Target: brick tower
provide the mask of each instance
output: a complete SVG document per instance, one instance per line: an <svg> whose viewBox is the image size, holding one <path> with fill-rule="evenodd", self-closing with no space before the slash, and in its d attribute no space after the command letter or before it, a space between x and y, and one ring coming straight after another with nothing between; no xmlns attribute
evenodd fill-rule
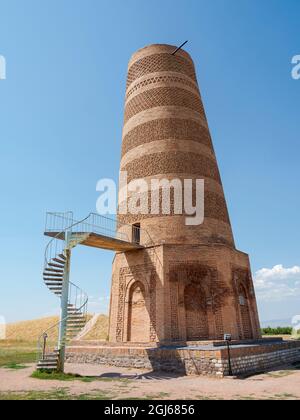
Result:
<svg viewBox="0 0 300 420"><path fill-rule="evenodd" d="M248 255L236 249L217 162L198 86L194 64L189 54L182 50L173 55L175 47L167 45L151 45L135 53L129 63L122 148L121 171L127 173L127 183L142 178L149 184L154 179L161 180L192 179L194 188L197 178L205 181L205 222L197 226L186 225L186 214L178 214L171 207L171 214L166 214L161 209L155 214L119 214L120 231L132 236L131 227L141 227L140 243L144 248L130 252L116 254L113 266L109 337L111 343L165 343L210 340L222 340L225 333L231 333L234 339L256 339L261 336L256 301ZM160 189L157 205L161 203L162 193ZM145 199L150 203L151 199L147 191ZM126 201L133 197L129 194Z"/></svg>

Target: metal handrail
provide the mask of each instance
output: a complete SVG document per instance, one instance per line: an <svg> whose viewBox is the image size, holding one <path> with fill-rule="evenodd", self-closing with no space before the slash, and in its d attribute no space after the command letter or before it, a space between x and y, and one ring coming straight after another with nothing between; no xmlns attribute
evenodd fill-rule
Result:
<svg viewBox="0 0 300 420"><path fill-rule="evenodd" d="M74 284L74 283L70 282L70 290L72 286L73 287L79 291L81 296L85 297L84 303L78 308L76 306L76 301L74 307L76 313L81 314L82 314L85 319L87 316L87 312L88 296L84 291ZM42 333L38 339L38 360L40 360L42 344L42 339L44 339L44 336L49 334L48 333L51 331L55 329L61 325L64 322L71 318L71 315L68 315L68 316L57 322L57 323L50 327ZM69 304L71 300L69 298ZM71 292L70 295L71 297Z"/></svg>
<svg viewBox="0 0 300 420"><path fill-rule="evenodd" d="M132 243L137 243L134 241L134 237L140 237L143 230L139 227L121 222L119 220L111 218L106 216L91 212L87 217L79 221L74 221L74 223L66 229L66 230L82 224L82 232L78 233L96 233L100 231L102 235L104 231L108 232L108 237L114 237L125 242ZM127 233L118 231L122 227L127 227L131 230L133 228L135 232L139 231L139 235L133 235L131 241ZM69 219L62 214L64 213L46 213L56 219L67 220ZM100 220L105 222L116 223L116 227L114 228L102 225L94 221ZM46 232L57 232L57 228L48 228L46 225ZM64 230L56 234L54 239L58 239ZM91 222L87 221L92 218Z"/></svg>
<svg viewBox="0 0 300 420"><path fill-rule="evenodd" d="M51 239L46 248L45 253L45 263L47 264L48 262L47 257L47 253L52 243L59 238L62 233L64 233L79 224L82 223L89 218L91 213L90 213L87 217L81 220L82 221L74 222L73 224L59 232L55 237ZM46 214L51 214L55 215L55 213L48 213Z"/></svg>
<svg viewBox="0 0 300 420"><path fill-rule="evenodd" d="M65 255L66 253L66 234L69 230L72 233L75 227L82 225L83 231L73 232L74 234L91 233L95 233L94 230L106 230L110 232L114 232L114 236L116 236L116 232L119 237L123 237L123 240L133 243L139 243L141 231L140 227L127 224L121 222L92 212L86 217L79 221L74 220L73 213L54 213L48 212L46 222L46 232L51 232L56 233L54 237L47 244L45 252L44 273L53 259L58 257L60 254ZM68 304L74 306L75 314L80 314L86 318L87 314L88 296L84 291L70 281L69 286L69 295ZM42 345L41 340L44 339L44 346L46 345L47 337L49 332L60 326L73 316L69 315L63 319L60 320L54 325L46 330L38 339L38 353L40 358ZM57 234L57 230L49 230L47 226L48 216L53 217L54 225L55 225L57 219L62 219L62 226ZM104 220L116 223L118 228L115 229L109 229L95 223L100 217L102 221ZM132 234L132 241L130 241L128 235L122 232L117 232L120 227L130 227ZM76 294L75 304L70 301ZM79 307L76 307L78 300L78 296L80 296L80 302ZM87 222L91 218L91 223ZM63 340L66 341L66 335ZM45 276L44 277L45 284L46 283Z"/></svg>
<svg viewBox="0 0 300 420"><path fill-rule="evenodd" d="M69 297L68 304L72 304L71 302L72 296L76 294L75 304L73 304L74 308L75 312L83 315L83 318L87 316L87 312L88 296L85 292L72 282L69 282ZM84 222L91 216L89 215L80 221L73 222L70 226L66 227L61 231L53 238L51 239L46 248L45 253L45 258L44 269L46 269L52 258L50 256L48 260L49 251L53 243L58 242L59 241L62 245L60 249L63 254L65 251L65 241L62 242L58 239L62 233L66 233L67 231ZM68 315L68 316L61 320L60 320L54 325L48 328L38 339L38 356L40 359L42 346L40 341L49 334L48 333L58 327L64 322L68 320L72 316ZM80 306L76 308L78 296L84 297L80 302ZM56 258L59 254L59 253L56 246L55 251ZM72 293L72 289L76 289L74 293ZM67 219L66 217L63 218Z"/></svg>

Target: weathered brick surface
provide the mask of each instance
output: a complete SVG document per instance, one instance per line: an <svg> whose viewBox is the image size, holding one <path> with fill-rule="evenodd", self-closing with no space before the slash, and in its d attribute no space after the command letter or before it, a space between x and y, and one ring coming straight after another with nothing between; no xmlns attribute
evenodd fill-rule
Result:
<svg viewBox="0 0 300 420"><path fill-rule="evenodd" d="M214 192L207 190L205 192L205 207L204 212L205 218L209 219L209 218L220 221L224 222L230 226L230 222L226 202L223 195L217 194ZM127 215L119 215L119 221L123 223L127 223L133 224L137 222L143 221L149 218L153 218L157 219L157 215L153 214L139 214L135 215L135 214L130 215L126 214ZM161 209L163 194L161 189L158 196L153 198L153 192L149 192L144 194L140 194L140 197L153 205L158 205ZM170 199L170 210L169 214L165 215L166 217L175 216L174 207L174 192L171 192ZM183 210L184 217L188 217L188 214ZM164 215L160 213L160 217L163 217Z"/></svg>
<svg viewBox="0 0 300 420"><path fill-rule="evenodd" d="M131 304L130 293L137 283L143 285L143 295L137 306L136 318L139 313L138 307L143 303L149 317L140 318L139 322L143 325L143 335L140 340L135 340L142 342L162 342L222 339L225 333L230 333L235 340L248 339L256 339L260 337L260 333L256 302L251 275L248 256L224 244L215 243L208 245L163 245L125 254L116 254L113 267L112 298L110 316L110 342L129 342ZM247 316L243 316L243 308L240 304L240 289L241 285L245 293L245 303L248 309ZM205 329L198 324L208 325Z"/></svg>
<svg viewBox="0 0 300 420"><path fill-rule="evenodd" d="M135 179L138 179L159 174L173 174L179 177L181 173L192 175L198 175L198 179L203 179L203 177L207 177L221 183L220 175L216 163L215 159L211 159L211 158L190 152L168 151L170 152L154 153L151 155L146 155L122 168L122 170L128 172L128 180L129 182Z"/></svg>
<svg viewBox="0 0 300 420"><path fill-rule="evenodd" d="M155 141L172 139L179 140L198 142L212 148L212 142L207 128L203 127L199 122L190 120L166 118L164 119L153 120L143 124L139 125L128 133L123 139L122 154L123 156L129 151L141 145L151 143Z"/></svg>

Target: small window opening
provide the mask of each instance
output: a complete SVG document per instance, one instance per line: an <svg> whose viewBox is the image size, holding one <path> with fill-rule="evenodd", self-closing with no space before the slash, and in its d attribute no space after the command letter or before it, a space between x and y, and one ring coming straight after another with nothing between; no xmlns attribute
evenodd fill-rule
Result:
<svg viewBox="0 0 300 420"><path fill-rule="evenodd" d="M134 243L136 244L140 244L141 235L140 234L140 230L141 226L140 223L135 223L137 224L134 224L132 228L133 230L132 234L133 242Z"/></svg>

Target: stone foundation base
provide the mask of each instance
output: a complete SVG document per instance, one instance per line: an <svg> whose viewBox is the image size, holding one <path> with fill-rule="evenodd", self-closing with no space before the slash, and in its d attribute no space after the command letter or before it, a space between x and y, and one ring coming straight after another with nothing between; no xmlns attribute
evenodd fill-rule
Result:
<svg viewBox="0 0 300 420"><path fill-rule="evenodd" d="M97 345L93 343L80 343L70 346L67 351L67 363L84 363L105 365L119 367L146 369L184 375L204 375L222 378L229 375L229 368L227 348L220 343L215 343L185 347L142 347L126 346L118 347L107 344ZM280 366L300 362L300 341L280 342L267 341L263 341L244 344L234 344L231 348L231 362L234 376L264 372Z"/></svg>

